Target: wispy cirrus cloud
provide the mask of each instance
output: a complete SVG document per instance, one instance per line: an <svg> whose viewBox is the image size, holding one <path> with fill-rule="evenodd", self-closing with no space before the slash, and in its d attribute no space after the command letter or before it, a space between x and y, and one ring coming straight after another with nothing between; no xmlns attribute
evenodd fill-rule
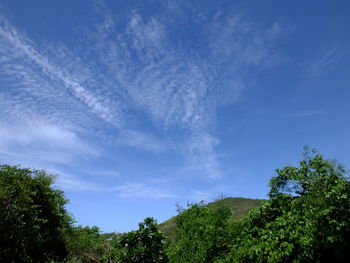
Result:
<svg viewBox="0 0 350 263"><path fill-rule="evenodd" d="M180 21L188 12L182 2L174 5L164 5L165 12L147 16L135 9L127 14L125 23L116 23L117 19L103 1L95 1L96 12L100 17L102 22L93 28L84 29L76 36L79 44L69 49L64 43L56 44L31 38L8 22L5 18L1 18L0 41L2 80L12 85L14 89L1 90L0 100L5 102L0 108L5 114L0 117L0 122L12 127L21 122L23 127L35 127L37 120L44 120L47 126L53 123L62 129L71 131L78 140L95 138L105 142L156 152L174 151L184 157L186 165L201 172L208 178L214 179L221 177L220 164L216 148L220 141L215 135L215 119L222 106L236 101L246 85L246 80L270 64L273 45L279 36L281 25L277 22L266 28L262 28L248 18L238 12L219 12L213 17L202 12L200 25L195 21L193 30L206 37L200 39L201 43L187 43L181 28L174 21ZM146 132L140 123L145 122L153 127L158 133ZM179 131L183 136L179 139L174 137L172 131ZM107 133L100 127L108 127Z"/></svg>
<svg viewBox="0 0 350 263"><path fill-rule="evenodd" d="M120 197L129 199L130 198L139 198L156 199L173 198L177 196L165 186L163 182L152 182L148 181L142 182L129 182L123 183L117 186L107 186L102 184L94 183L90 182L85 179L82 179L60 170L47 170L52 174L57 174L56 183L58 187L68 191L72 191L99 192L115 194Z"/></svg>
<svg viewBox="0 0 350 263"><path fill-rule="evenodd" d="M155 199L172 198L176 197L176 195L167 190L163 187L157 186L151 184L139 183L127 183L120 186L114 188L111 190L117 193L117 195L118 195L124 198L150 198Z"/></svg>
<svg viewBox="0 0 350 263"><path fill-rule="evenodd" d="M236 15L218 15L207 21L202 29L210 33L206 42L202 43L203 48L209 50L209 56L204 57L194 51L184 50L174 43L172 33L176 29L166 15L161 15L145 18L133 10L126 28L126 34L118 35L118 39L122 44L119 49L125 51L121 54L116 51L114 60L126 63L120 68L128 68L128 74L127 70L116 73L121 83L127 83L127 92L136 107L147 113L158 127L165 129L180 128L188 131L190 135L180 151L184 153L190 166L201 167L202 172L212 179L220 177L220 171L215 147L220 142L214 135L215 116L222 105L234 102L245 87L245 77L265 67L269 64L271 49L279 34L281 24L275 23L269 28L262 31L248 20Z"/></svg>
<svg viewBox="0 0 350 263"><path fill-rule="evenodd" d="M79 72L72 71L67 71L65 68L54 63L35 46L30 39L26 37L23 33L21 34L10 24L3 18L1 20L2 27L0 27L1 45L1 53L6 59L4 64L5 72L8 76L12 74L17 78L26 86L26 90L37 94L38 89L44 92L45 99L49 92L58 86L64 99L68 98L72 96L78 100L83 105L101 118L116 125L118 124L118 118L115 113L118 113L118 107L113 104L113 112L107 104L105 99L94 92L83 86L79 79ZM66 54L61 63L70 60L70 56ZM40 88L41 82L48 83L45 87L47 89ZM40 77L34 76L39 73Z"/></svg>
<svg viewBox="0 0 350 263"><path fill-rule="evenodd" d="M85 179L85 180L72 175L61 170L53 169L49 169L47 170L51 175L56 175L56 179L55 183L57 187L63 190L68 191L79 191L98 192L104 192L108 189L107 188L106 186L94 183L92 183Z"/></svg>
<svg viewBox="0 0 350 263"><path fill-rule="evenodd" d="M338 47L332 47L318 56L318 57L307 63L304 68L304 72L312 76L318 75L330 70L340 61L344 52L343 50Z"/></svg>
<svg viewBox="0 0 350 263"><path fill-rule="evenodd" d="M293 117L306 117L310 116L319 115L326 113L324 110L306 110L298 112L294 114L293 113Z"/></svg>
<svg viewBox="0 0 350 263"><path fill-rule="evenodd" d="M78 156L81 158L92 155L96 156L100 153L90 145L86 143L78 137L76 133L68 129L53 125L48 125L44 123L38 125L35 127L19 127L2 126L0 129L0 155L3 161L7 161L10 163L18 162L24 165L43 167L47 166L49 164L53 165L58 164L68 164Z"/></svg>
<svg viewBox="0 0 350 263"><path fill-rule="evenodd" d="M2 27L0 27L0 51L5 59L1 65L3 69L4 80L13 85L15 89L2 90L0 100L7 102L1 105L3 113L1 121L14 124L19 123L35 126L38 119L70 126L84 135L100 125L102 121L115 128L130 136L121 140L117 140L119 144L123 143L148 150L161 149L160 143L155 139L150 139L155 146L151 147L147 141L149 135L133 130L123 119L125 112L120 111L125 102L119 101L119 99L113 92L113 88L109 93L106 89L102 89L98 86L104 83L104 78L97 73L101 70L93 64L84 66L82 59L76 54L72 54L63 46L55 50L56 56L49 56L51 48L41 49L40 45L36 44L23 33L19 33L6 19L2 18Z"/></svg>

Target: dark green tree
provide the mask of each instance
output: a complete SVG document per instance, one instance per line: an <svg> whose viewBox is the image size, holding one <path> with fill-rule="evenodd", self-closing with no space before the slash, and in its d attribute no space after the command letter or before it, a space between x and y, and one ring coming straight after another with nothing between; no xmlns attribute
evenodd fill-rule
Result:
<svg viewBox="0 0 350 263"><path fill-rule="evenodd" d="M46 262L50 260L61 260L65 258L67 254L65 239L66 230L70 228L72 219L65 208L67 201L64 197L63 192L57 190L52 187L54 177L41 170L24 169L17 166L1 165L0 168L0 262Z"/></svg>
<svg viewBox="0 0 350 263"><path fill-rule="evenodd" d="M130 263L157 263L168 262L167 257L165 253L163 244L164 236L162 232L159 229L155 219L151 218L146 218L143 222L139 224L139 230L129 232L121 236L119 243L122 249L123 254L121 262Z"/></svg>

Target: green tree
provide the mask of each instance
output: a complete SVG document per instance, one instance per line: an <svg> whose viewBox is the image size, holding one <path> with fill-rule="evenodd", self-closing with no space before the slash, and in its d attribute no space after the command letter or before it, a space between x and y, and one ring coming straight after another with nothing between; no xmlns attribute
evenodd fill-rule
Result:
<svg viewBox="0 0 350 263"><path fill-rule="evenodd" d="M204 262L212 262L216 259L227 253L229 239L228 226L229 219L231 215L231 211L227 206L219 205L212 207L205 206L203 201L196 204L189 204L189 208L185 210L179 209L179 214L176 219L177 230L175 243L169 247L168 253L171 262L193 262L197 263Z"/></svg>
<svg viewBox="0 0 350 263"><path fill-rule="evenodd" d="M83 263L89 263L112 262L119 262L120 250L118 247L117 240L113 239L109 240L107 239L106 235L102 234L100 229L96 226L90 227L77 226L72 228L67 236L67 243L69 254L66 262Z"/></svg>
<svg viewBox="0 0 350 263"><path fill-rule="evenodd" d="M65 208L67 201L61 191L52 188L54 177L41 170L23 169L17 166L0 165L0 262L45 262L51 260L63 260L67 254L65 239L66 230L70 228L72 219Z"/></svg>
<svg viewBox="0 0 350 263"><path fill-rule="evenodd" d="M297 167L289 166L282 169L277 169L277 175L270 180L270 200L243 220L234 224L235 237L232 241L230 253L225 262L348 262L348 249L350 245L350 184L348 178L344 176L345 169L334 161L326 160L316 151L305 153L304 158Z"/></svg>
<svg viewBox="0 0 350 263"><path fill-rule="evenodd" d="M151 218L146 218L143 222L139 224L139 230L129 232L121 236L119 243L122 249L123 254L121 262L131 263L135 262L136 263L155 263L168 262L167 257L164 251L163 243L164 237L163 233L159 229L155 219Z"/></svg>

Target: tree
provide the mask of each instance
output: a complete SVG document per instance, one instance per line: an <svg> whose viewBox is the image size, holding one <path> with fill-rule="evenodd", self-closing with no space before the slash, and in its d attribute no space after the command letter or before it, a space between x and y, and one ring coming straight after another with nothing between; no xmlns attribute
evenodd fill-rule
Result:
<svg viewBox="0 0 350 263"><path fill-rule="evenodd" d="M243 220L234 225L236 232L235 237L232 241L231 250L225 262L347 262L350 243L350 184L348 178L344 176L345 169L334 161L326 160L316 150L311 153L307 151L297 167L291 166L276 170L277 175L270 180L270 200Z"/></svg>
<svg viewBox="0 0 350 263"><path fill-rule="evenodd" d="M316 150L309 151L308 147L305 147L304 156L303 160L299 162L299 167L288 166L281 169L276 169L277 175L270 180L270 189L269 196L272 198L282 194L287 194L295 196L302 196L310 193L317 193L315 192L323 193L333 187L340 184L346 185L348 182L344 176L346 172L343 166L332 160L325 160L321 154Z"/></svg>
<svg viewBox="0 0 350 263"><path fill-rule="evenodd" d="M96 226L90 227L77 226L72 228L67 237L67 244L69 253L67 260L69 262L80 263L88 263L111 262L119 262L120 250L118 247L116 239L109 240L106 235L102 234L100 229Z"/></svg>
<svg viewBox="0 0 350 263"><path fill-rule="evenodd" d="M142 262L143 263L159 263L168 261L165 253L163 245L164 235L159 229L155 219L151 218L146 218L143 223L139 223L139 230L129 232L121 236L119 243L123 251L122 262L131 263L135 262L136 263Z"/></svg>
<svg viewBox="0 0 350 263"><path fill-rule="evenodd" d="M54 176L48 174L43 170L39 170L23 169L18 166L0 165L0 262L46 262L50 260L63 260L67 254L65 239L66 230L70 228L72 219L65 208L67 201L64 197L63 192L52 188Z"/></svg>
<svg viewBox="0 0 350 263"><path fill-rule="evenodd" d="M196 204L189 204L189 208L187 210L179 209L179 214L176 219L176 224L177 228L175 244L169 248L169 255L171 262L214 262L215 259L223 255L227 252L229 239L228 226L228 221L231 215L231 210L226 206L219 204L214 207L207 207L203 201Z"/></svg>

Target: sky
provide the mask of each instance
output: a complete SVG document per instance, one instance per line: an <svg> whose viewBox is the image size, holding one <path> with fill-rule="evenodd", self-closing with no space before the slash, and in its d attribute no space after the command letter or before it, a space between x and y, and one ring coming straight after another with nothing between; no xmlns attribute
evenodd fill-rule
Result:
<svg viewBox="0 0 350 263"><path fill-rule="evenodd" d="M186 206L187 202L212 201L220 196L267 198L269 179L275 175L275 169L297 164L301 158L304 144L317 149L327 158L334 159L350 168L350 29L350 1L290 1L268 0L264 1L186 0L77 0L73 1L35 0L0 0L0 163L46 170L56 176L55 188L63 190L69 202L67 208L74 216L77 224L98 226L105 232L123 232L133 230L146 217L153 216L160 223L176 214L176 204Z"/></svg>

